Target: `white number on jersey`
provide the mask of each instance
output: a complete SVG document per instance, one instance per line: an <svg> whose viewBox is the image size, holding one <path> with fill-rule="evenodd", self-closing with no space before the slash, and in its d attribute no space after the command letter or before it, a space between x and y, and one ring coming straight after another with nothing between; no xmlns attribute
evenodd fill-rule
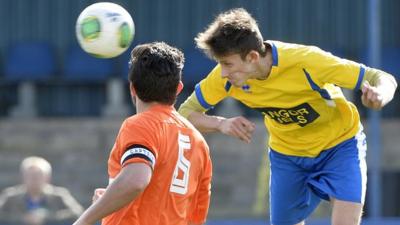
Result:
<svg viewBox="0 0 400 225"><path fill-rule="evenodd" d="M184 152L185 150L189 150L191 148L189 136L183 135L179 132L178 138L178 142L179 150L177 163L174 171L170 188L170 192L178 193L183 195L187 193L189 183L189 179L190 165L191 165L190 161L185 158L184 156Z"/></svg>

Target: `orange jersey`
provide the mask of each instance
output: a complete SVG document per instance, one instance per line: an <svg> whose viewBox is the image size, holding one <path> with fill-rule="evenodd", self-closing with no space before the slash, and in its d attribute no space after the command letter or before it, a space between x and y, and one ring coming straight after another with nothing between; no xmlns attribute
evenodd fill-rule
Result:
<svg viewBox="0 0 400 225"><path fill-rule="evenodd" d="M131 163L145 163L153 169L151 181L144 191L136 199L126 206L103 219L102 225L186 225L190 222L197 223L204 223L208 212L212 171L212 166L208 147L202 135L184 118L178 114L172 106L154 105L147 111L128 118L122 125L110 155L108 167L110 182L118 175L123 167Z"/></svg>

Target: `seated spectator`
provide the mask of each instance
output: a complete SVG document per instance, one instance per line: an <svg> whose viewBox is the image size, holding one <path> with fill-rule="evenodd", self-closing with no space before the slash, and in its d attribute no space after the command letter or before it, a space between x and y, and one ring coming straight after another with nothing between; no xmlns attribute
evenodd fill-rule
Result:
<svg viewBox="0 0 400 225"><path fill-rule="evenodd" d="M65 224L77 218L82 213L82 207L71 195L67 189L61 187L57 187L50 184L51 174L51 166L49 162L42 158L38 157L28 157L23 160L20 167L20 171L22 176L22 184L20 185L7 188L0 194L0 224L38 225L49 224Z"/></svg>

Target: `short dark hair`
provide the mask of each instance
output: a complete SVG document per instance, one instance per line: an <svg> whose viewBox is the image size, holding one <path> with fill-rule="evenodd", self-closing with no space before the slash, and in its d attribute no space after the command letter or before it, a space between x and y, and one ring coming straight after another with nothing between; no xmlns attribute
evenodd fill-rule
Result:
<svg viewBox="0 0 400 225"><path fill-rule="evenodd" d="M243 59L252 49L258 52L264 57L266 54L266 50L263 38L259 30L256 20L243 8L236 8L220 14L216 18L207 28L204 32L199 33L195 39L198 48L202 49L208 56L212 58L224 56L231 54L240 54Z"/></svg>
<svg viewBox="0 0 400 225"><path fill-rule="evenodd" d="M184 55L180 50L163 42L154 42L152 43L142 44L137 46L132 50L131 54L129 76L128 74L129 80L134 86L137 96L144 102L156 102L164 104L173 105L176 99L176 93L178 85L181 80L182 72L184 61Z"/></svg>

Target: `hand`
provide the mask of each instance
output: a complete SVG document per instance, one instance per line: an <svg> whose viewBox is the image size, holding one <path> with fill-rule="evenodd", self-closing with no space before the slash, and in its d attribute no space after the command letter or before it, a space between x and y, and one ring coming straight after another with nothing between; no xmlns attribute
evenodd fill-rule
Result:
<svg viewBox="0 0 400 225"><path fill-rule="evenodd" d="M376 87L372 86L366 81L363 83L362 90L362 97L361 95L362 104L367 107L372 109L379 110L384 106L384 104L382 94L382 90L380 90Z"/></svg>
<svg viewBox="0 0 400 225"><path fill-rule="evenodd" d="M92 203L94 203L96 201L105 193L106 189L104 188L98 188L94 190L94 194L92 198Z"/></svg>
<svg viewBox="0 0 400 225"><path fill-rule="evenodd" d="M255 124L252 122L243 117L239 116L240 117L235 117L227 119L222 119L219 124L218 128L222 133L238 138L243 141L247 143L251 143L251 136L255 129Z"/></svg>

